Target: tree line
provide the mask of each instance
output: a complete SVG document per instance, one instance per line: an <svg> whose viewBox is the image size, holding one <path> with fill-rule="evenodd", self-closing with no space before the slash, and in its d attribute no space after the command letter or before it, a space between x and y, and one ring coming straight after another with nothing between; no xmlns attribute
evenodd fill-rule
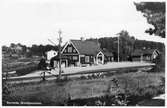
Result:
<svg viewBox="0 0 167 108"><path fill-rule="evenodd" d="M135 39L134 36L130 36L130 35L126 30L122 30L119 34L118 32L119 40L119 50L120 60L124 61L127 60L127 56L129 56L135 51L133 50L140 49L157 49L161 52L164 52L165 46L163 43L150 41ZM96 41L94 42L97 42L98 41L100 45L101 49L106 50L113 53L114 54L114 58L116 59L118 54L118 37L104 37L97 39L98 38L94 39L92 38L86 40Z"/></svg>
<svg viewBox="0 0 167 108"><path fill-rule="evenodd" d="M134 38L134 36L130 36L128 32L126 30L122 30L119 34L118 32L119 40L119 50L120 60L124 61L125 60L128 58L126 57L132 54L135 49L157 49L161 52L163 52L165 48L164 44L159 42L155 42L143 40L139 40ZM23 45L19 43L18 44L10 43L12 44L8 47L6 46L2 46L2 51L3 51L9 54L17 54L24 55L30 57L34 55L35 56L42 56L44 55L46 51L53 50L59 51L58 50L58 46L49 45L35 45L35 44L30 47ZM106 50L113 53L114 54L114 58L117 58L118 50L118 37L103 37L98 39L96 38L85 39L88 40L95 41L99 43L101 48L101 49ZM17 49L19 45L20 48L21 46L21 49Z"/></svg>
<svg viewBox="0 0 167 108"><path fill-rule="evenodd" d="M2 52L7 55L11 55L12 56L14 54L20 55L28 57L37 56L43 56L45 53L46 52L50 50L56 50L56 51L58 50L58 46L48 45L50 44L46 45L38 45L34 44L30 47L29 47L25 45L23 45L19 43L17 44L11 43L9 47L4 45L3 47L2 45Z"/></svg>

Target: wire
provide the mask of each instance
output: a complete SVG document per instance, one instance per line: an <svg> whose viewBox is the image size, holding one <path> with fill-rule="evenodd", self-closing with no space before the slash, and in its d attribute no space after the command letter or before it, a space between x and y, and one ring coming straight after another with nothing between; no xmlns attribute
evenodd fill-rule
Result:
<svg viewBox="0 0 167 108"><path fill-rule="evenodd" d="M55 45L56 45L52 40L48 39L48 41Z"/></svg>

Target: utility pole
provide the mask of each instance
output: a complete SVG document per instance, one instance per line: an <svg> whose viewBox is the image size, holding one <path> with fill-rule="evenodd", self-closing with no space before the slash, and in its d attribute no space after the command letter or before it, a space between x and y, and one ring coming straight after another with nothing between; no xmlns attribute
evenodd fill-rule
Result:
<svg viewBox="0 0 167 108"><path fill-rule="evenodd" d="M62 31L60 30L58 31L59 37L58 39L59 41L58 49L59 47L59 54L58 52L59 56L59 74L58 79L61 79L61 48L62 36L61 38Z"/></svg>
<svg viewBox="0 0 167 108"><path fill-rule="evenodd" d="M119 34L118 36L118 63L119 61Z"/></svg>

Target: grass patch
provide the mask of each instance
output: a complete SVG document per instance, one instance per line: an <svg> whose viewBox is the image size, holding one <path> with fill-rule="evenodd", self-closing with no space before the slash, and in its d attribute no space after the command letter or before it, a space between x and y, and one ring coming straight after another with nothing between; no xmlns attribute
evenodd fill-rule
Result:
<svg viewBox="0 0 167 108"><path fill-rule="evenodd" d="M7 57L9 58L2 58L2 72L5 72L16 71L16 74L19 76L27 74L38 69L38 67L39 59L27 58L19 58L15 59L17 58Z"/></svg>
<svg viewBox="0 0 167 108"><path fill-rule="evenodd" d="M126 73L118 74L111 76L103 78L88 80L84 79L84 80L79 79L73 80L63 81L65 82L48 81L35 83L25 84L16 84L10 86L9 90L12 93L8 96L8 100L11 101L15 100L16 101L29 101L40 102L44 105L67 105L68 101L70 100L81 99L97 97L106 96L113 96L119 94L128 94L132 96L139 97L141 98L136 98L136 101L138 101L144 98L150 98L159 94L164 93L164 85L162 84L164 75L164 73L150 73L140 72L136 72L134 73ZM118 85L112 80L114 79L118 80Z"/></svg>

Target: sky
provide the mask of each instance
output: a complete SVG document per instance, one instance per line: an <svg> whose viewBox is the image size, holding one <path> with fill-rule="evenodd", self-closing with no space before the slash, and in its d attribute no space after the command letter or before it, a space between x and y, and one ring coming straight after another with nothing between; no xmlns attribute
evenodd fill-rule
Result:
<svg viewBox="0 0 167 108"><path fill-rule="evenodd" d="M19 43L30 46L33 44L53 44L47 40L49 39L58 44L58 30L61 29L62 33L63 43L71 39L80 39L80 37L89 38L111 37L115 37L117 33L118 33L122 30L127 30L131 36L133 36L138 39L154 41L165 42L165 40L157 36L151 36L148 34L144 33L145 30L152 26L147 23L146 18L143 17L141 12L138 11L137 12L132 0L0 0L0 29L1 45L8 45L11 43Z"/></svg>

